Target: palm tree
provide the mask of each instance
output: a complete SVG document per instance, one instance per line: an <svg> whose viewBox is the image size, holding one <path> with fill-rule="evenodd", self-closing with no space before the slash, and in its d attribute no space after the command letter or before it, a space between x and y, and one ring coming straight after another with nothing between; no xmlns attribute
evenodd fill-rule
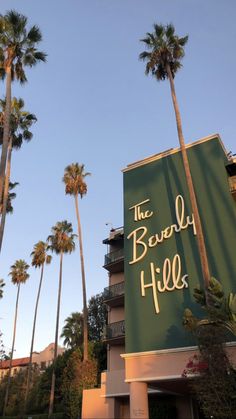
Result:
<svg viewBox="0 0 236 419"><path fill-rule="evenodd" d="M34 317L31 342L30 357L27 376L27 380L25 398L25 403L26 403L30 386L31 376L32 364L32 360L34 341L36 323L38 307L41 290L44 271L44 267L45 263L50 264L52 258L51 255L47 255L48 246L45 242L41 241L40 241L34 245L34 249L32 253L31 252L32 259L32 263L30 264L36 268L41 268L41 271L39 285L38 290L35 307Z"/></svg>
<svg viewBox="0 0 236 419"><path fill-rule="evenodd" d="M83 338L83 316L81 313L77 312L73 312L70 316L66 318L64 328L63 326L62 332L60 337L64 339L63 344L68 347L74 349L82 344Z"/></svg>
<svg viewBox="0 0 236 419"><path fill-rule="evenodd" d="M207 291L210 281L210 275L206 250L203 232L197 204L190 168L187 154L183 135L181 118L175 90L174 79L175 75L182 65L181 60L184 56L184 47L188 40L188 36L180 38L175 33L175 29L173 25L169 24L165 26L156 24L154 24L154 33L146 33L147 37L140 41L144 43L149 51L145 51L140 54L139 58L147 62L145 72L147 76L150 72L158 81L169 79L172 98L176 119L178 135L185 173L192 208L196 226L197 236L197 241L205 287L206 295L207 297Z"/></svg>
<svg viewBox="0 0 236 419"><path fill-rule="evenodd" d="M85 276L84 259L83 251L82 232L80 219L78 199L78 194L82 198L87 192L87 185L84 180L86 176L90 175L90 173L84 171L84 164L79 165L77 162L66 167L64 172L63 181L65 184L65 190L66 194L74 195L77 221L78 229L78 233L80 253L81 269L82 284L83 298L83 320L84 324L83 328L84 342L84 353L83 358L85 362L88 358L88 311L87 307L86 286Z"/></svg>
<svg viewBox="0 0 236 419"><path fill-rule="evenodd" d="M9 182L9 188L8 195L6 203L6 214L10 213L11 214L12 214L14 209L13 208L12 204L12 200L16 198L16 193L14 192L10 192L20 183L16 182L12 183L13 182ZM3 208L3 204L0 203L0 214L2 217Z"/></svg>
<svg viewBox="0 0 236 419"><path fill-rule="evenodd" d="M29 278L29 274L27 272L28 268L29 270L29 265L24 261L25 260L19 259L11 266L11 270L10 271L9 276L11 276L11 280L14 285L17 285L17 293L15 311L13 334L12 347L10 355L9 366L8 378L5 397L3 412L3 417L5 417L5 414L8 401L10 382L11 376L12 362L15 344L16 328L18 309L19 296L20 292L20 288L21 284L25 283L28 278Z"/></svg>
<svg viewBox="0 0 236 419"><path fill-rule="evenodd" d="M5 176L3 196L2 205L0 231L0 252L1 250L2 244L7 210L8 195L10 178L11 170L11 164L12 148L16 149L20 149L24 140L28 142L32 139L33 135L29 129L37 120L36 116L24 110L24 102L22 98L17 99L14 97L11 104L10 127L9 140L8 144L6 172ZM3 142L4 122L5 118L6 100L0 100L0 146Z"/></svg>
<svg viewBox="0 0 236 419"><path fill-rule="evenodd" d="M0 279L0 299L3 298L3 289L5 285L4 280L2 279Z"/></svg>
<svg viewBox="0 0 236 419"><path fill-rule="evenodd" d="M4 123L3 144L0 165L0 197L2 197L3 192L7 154L10 130L11 98L11 85L13 80L18 80L21 84L25 83L27 79L24 68L27 67L33 67L40 61L46 62L46 54L37 50L36 46L42 39L41 30L35 25L28 30L27 29L27 17L13 10L9 10L4 16L0 14L0 76L2 77L6 74L6 105Z"/></svg>
<svg viewBox="0 0 236 419"><path fill-rule="evenodd" d="M226 296L222 284L215 277L211 277L208 289L208 301L206 300L206 296L204 290L199 287L194 289L193 296L195 300L201 307L205 313L204 318L198 319L200 318L195 317L191 310L187 308L184 312L183 323L186 329L190 331L195 333L200 330L201 326L208 325L215 325L226 329L236 336L236 294L230 293Z"/></svg>
<svg viewBox="0 0 236 419"><path fill-rule="evenodd" d="M71 253L75 248L75 241L74 243L75 234L73 234L72 224L65 220L58 223L51 228L52 234L48 236L49 248L55 253L60 255L59 285L58 290L57 315L56 320L55 343L53 365L53 369L51 387L49 409L49 417L51 417L53 410L54 401L55 385L55 362L57 357L58 345L59 316L60 314L61 289L62 283L62 273L63 259L64 253Z"/></svg>

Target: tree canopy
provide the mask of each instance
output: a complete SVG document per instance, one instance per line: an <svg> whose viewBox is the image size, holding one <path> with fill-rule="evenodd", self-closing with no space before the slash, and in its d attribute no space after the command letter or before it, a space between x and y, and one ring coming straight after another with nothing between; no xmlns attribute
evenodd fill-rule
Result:
<svg viewBox="0 0 236 419"><path fill-rule="evenodd" d="M149 51L142 52L139 56L140 60L147 61L146 68L146 74L151 73L159 81L169 78L167 67L169 67L173 78L182 65L180 60L185 56L184 47L188 40L188 36L182 37L178 37L175 32L175 27L171 24L167 24L166 26L159 24L153 24L154 30L152 33L148 32L145 38L141 39Z"/></svg>
<svg viewBox="0 0 236 419"><path fill-rule="evenodd" d="M48 236L47 240L49 243L49 249L58 254L62 252L63 253L70 253L74 250L75 246L74 238L77 235L73 234L72 224L64 220L65 221L57 222L55 226L53 226L51 230L52 234Z"/></svg>
<svg viewBox="0 0 236 419"><path fill-rule="evenodd" d="M65 190L66 194L74 195L78 195L79 194L81 198L87 193L87 185L85 181L85 177L91 175L91 173L87 172L85 172L84 168L84 164L72 163L73 164L67 166L65 169L63 179L62 179L65 184Z"/></svg>
<svg viewBox="0 0 236 419"><path fill-rule="evenodd" d="M29 265L24 261L25 260L19 259L11 266L9 276L11 276L12 283L18 285L22 283L25 283L28 278L29 278L29 273L28 275L27 270L29 269Z"/></svg>
<svg viewBox="0 0 236 419"><path fill-rule="evenodd" d="M40 61L46 62L46 55L43 51L38 51L36 47L42 40L42 35L38 25L33 25L28 31L27 26L28 21L27 17L14 10L10 10L4 15L0 15L0 73L3 78L6 70L10 66L12 80L16 79L23 83L27 81L27 78L23 67L33 67Z"/></svg>

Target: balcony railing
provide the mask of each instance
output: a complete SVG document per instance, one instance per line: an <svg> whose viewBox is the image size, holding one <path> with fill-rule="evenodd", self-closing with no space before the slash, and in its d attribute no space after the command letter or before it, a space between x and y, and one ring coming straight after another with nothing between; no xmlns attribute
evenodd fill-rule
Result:
<svg viewBox="0 0 236 419"><path fill-rule="evenodd" d="M124 249L122 248L117 250L116 250L105 255L105 259L104 264L105 266L122 260L124 257Z"/></svg>
<svg viewBox="0 0 236 419"><path fill-rule="evenodd" d="M118 297L123 296L124 294L124 281L118 283L105 288L103 294L105 302L107 300L109 300Z"/></svg>
<svg viewBox="0 0 236 419"><path fill-rule="evenodd" d="M112 323L106 326L104 332L104 339L106 340L110 340L118 338L121 338L125 336L125 320L113 323Z"/></svg>

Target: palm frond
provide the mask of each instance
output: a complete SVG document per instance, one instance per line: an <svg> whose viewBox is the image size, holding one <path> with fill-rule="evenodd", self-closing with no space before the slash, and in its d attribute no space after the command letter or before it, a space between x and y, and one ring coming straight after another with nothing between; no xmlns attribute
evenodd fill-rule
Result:
<svg viewBox="0 0 236 419"><path fill-rule="evenodd" d="M167 24L166 27L166 31L165 29L166 35L166 37L169 38L173 37L174 33L175 33L175 29L173 25L174 24L169 23L171 24Z"/></svg>
<svg viewBox="0 0 236 419"><path fill-rule="evenodd" d="M158 24L154 23L153 28L154 26L155 36L155 37L159 38L159 37L163 36L165 29L165 28L162 24Z"/></svg>
<svg viewBox="0 0 236 419"><path fill-rule="evenodd" d="M27 35L27 41L30 45L33 44L38 43L42 41L42 34L38 26L37 25L33 25L35 26L32 26Z"/></svg>

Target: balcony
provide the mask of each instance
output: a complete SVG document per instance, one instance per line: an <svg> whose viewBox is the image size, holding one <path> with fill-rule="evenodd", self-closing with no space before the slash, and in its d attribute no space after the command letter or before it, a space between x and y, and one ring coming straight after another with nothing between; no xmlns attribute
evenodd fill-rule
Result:
<svg viewBox="0 0 236 419"><path fill-rule="evenodd" d="M107 343L114 345L124 344L125 338L125 320L117 322L108 324L105 328L104 333L104 341Z"/></svg>
<svg viewBox="0 0 236 419"><path fill-rule="evenodd" d="M236 176L233 176L229 177L229 179L230 191L235 201L236 199Z"/></svg>
<svg viewBox="0 0 236 419"><path fill-rule="evenodd" d="M105 255L104 268L108 270L109 272L113 273L120 272L124 270L124 251L123 247L121 248L116 250L109 253Z"/></svg>
<svg viewBox="0 0 236 419"><path fill-rule="evenodd" d="M109 305L111 307L123 306L124 304L124 281L118 283L105 288L103 293L104 299L105 304Z"/></svg>

